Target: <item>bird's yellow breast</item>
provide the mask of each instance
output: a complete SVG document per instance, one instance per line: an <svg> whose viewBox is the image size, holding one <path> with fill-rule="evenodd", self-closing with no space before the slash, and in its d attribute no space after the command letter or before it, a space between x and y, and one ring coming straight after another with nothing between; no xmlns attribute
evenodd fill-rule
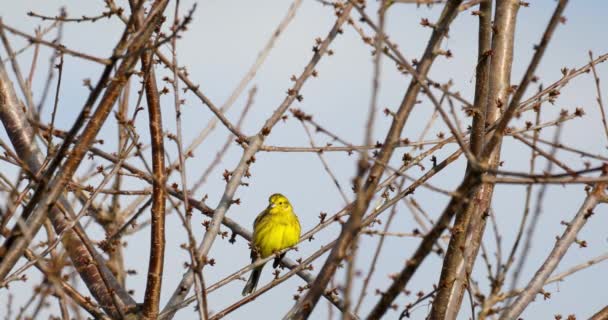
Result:
<svg viewBox="0 0 608 320"><path fill-rule="evenodd" d="M279 251L297 244L299 239L301 230L297 216L290 210L284 210L281 212L276 212L264 211L256 220L253 237L253 244L256 248L260 257L265 258Z"/></svg>

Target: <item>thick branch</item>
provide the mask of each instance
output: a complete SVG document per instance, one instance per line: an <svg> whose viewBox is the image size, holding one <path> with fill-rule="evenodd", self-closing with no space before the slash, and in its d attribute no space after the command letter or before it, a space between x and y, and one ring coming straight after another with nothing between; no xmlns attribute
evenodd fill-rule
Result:
<svg viewBox="0 0 608 320"><path fill-rule="evenodd" d="M67 232L63 240L66 249L83 280L95 298L105 307L108 313L115 314L110 291L100 279L105 278L113 291L122 299L124 304L132 307L136 304L114 278L101 257L94 251L89 250L91 246L87 246L84 242L89 241L78 224L74 229ZM40 170L42 161L42 154L34 140L35 135L17 98L13 87L3 66L0 62L0 117L20 159L24 160L32 173ZM18 223L8 239L4 243L0 253L0 278L4 278L16 263L39 228L46 216L47 211L41 211L36 222L32 222L29 218L25 224ZM71 212L72 210L65 198L60 197L56 205L49 210L48 214L57 230L62 229L68 222L59 208L60 207ZM27 225L29 229L21 231L21 225Z"/></svg>
<svg viewBox="0 0 608 320"><path fill-rule="evenodd" d="M367 209L385 168L384 164L389 161L412 109L415 104L417 96L422 86L414 78L410 84L399 109L392 123L376 162L370 170L363 192L359 192L355 201L355 209L351 213L350 217L344 226L336 243L314 283L306 294L289 312L285 317L291 319L305 319L309 316L336 270L338 265L345 257L353 239L360 229L361 218ZM455 0L446 4L417 69L418 78L423 82L436 56L443 38L447 34L449 26L457 14L457 10L461 1ZM365 175L364 166L360 164L358 175Z"/></svg>
<svg viewBox="0 0 608 320"><path fill-rule="evenodd" d="M607 306L603 308L591 317L589 320L607 320L608 318L608 306Z"/></svg>
<svg viewBox="0 0 608 320"><path fill-rule="evenodd" d="M465 247L470 246L478 249L478 245L467 242L467 239L480 239L485 227L483 216L489 207L494 188L493 184L483 184L473 196L474 200L457 212L452 235L443 265L438 290L431 313L431 319L456 319L462 300L465 287L468 282L465 273L466 266ZM501 106L507 101L510 84L515 28L519 1L514 0L499 1L496 9L494 27L491 62L489 68L489 83L483 85L489 87L488 101L475 101L486 105L484 112L485 122L484 128L494 124L499 115ZM494 151L488 167L495 169L498 165L500 154L500 144ZM483 137L481 141L476 141L477 155L481 154L483 143ZM491 9L486 6L483 14L490 15ZM469 228L473 225L477 226L484 225L479 228ZM469 169L475 164L469 163ZM477 250L474 250L476 256Z"/></svg>
<svg viewBox="0 0 608 320"><path fill-rule="evenodd" d="M142 68L145 79L144 84L148 108L150 135L152 148L153 188L151 216L151 224L150 255L144 300L143 310L142 312L144 317L150 319L156 319L158 315L163 271L165 244L165 190L164 185L166 180L165 176L164 145L163 141L162 118L159 95L156 82L156 78L152 60L152 53L148 51L141 56Z"/></svg>
<svg viewBox="0 0 608 320"><path fill-rule="evenodd" d="M510 73L513 56L513 43L517 10L520 4L518 1L501 1L496 11L495 26L496 31L493 41L493 52L491 69L490 90L486 122L494 122L496 128L489 141L482 152L482 163L487 164L490 171L498 167L502 140L507 123L511 118L530 82L564 10L567 1L560 1L557 6L549 22L541 40L524 76L510 102L509 107L501 119L499 113L502 105L506 104L510 87ZM477 201L471 202L466 211L473 210L469 221L457 221L453 237L454 245L450 244L442 272L442 276L437 297L434 302L431 318L438 318L456 319L460 307L464 291L468 282L468 278L476 258L485 228L485 222L484 215L490 206L494 188L494 184L483 184L476 197Z"/></svg>
<svg viewBox="0 0 608 320"><path fill-rule="evenodd" d="M114 52L115 55L127 49L126 55L119 66L114 78L108 83L101 81L94 92L87 101L73 128L58 154L45 173L42 183L37 190L25 211L32 210L31 218L33 222L29 225L34 234L38 230L48 211L57 204L57 200L71 179L110 112L117 98L125 84L141 52L161 18L168 1L158 0L153 5L142 29L138 30L132 38L126 39L128 24L122 38ZM118 293L121 303L128 307L134 304L132 299L119 285L114 277L108 272L104 272L106 268L102 260L90 245L86 242L84 233L75 228L76 234L70 232L66 234L64 244L80 274L91 291L105 310L115 317L120 316L120 311L116 309L114 295ZM90 110L103 86L108 86L102 99L65 163L52 181L50 176L62 160L61 155L66 154L67 149L80 126L89 116ZM27 246L28 240L24 237L19 237L15 246L11 247L10 253L17 257L12 261L3 261L2 266L7 273ZM62 214L49 216L59 234L69 222ZM103 78L108 76L111 69L105 68ZM49 181L48 188L44 187L44 181ZM105 285L111 286L110 291ZM116 306L122 308L125 306Z"/></svg>

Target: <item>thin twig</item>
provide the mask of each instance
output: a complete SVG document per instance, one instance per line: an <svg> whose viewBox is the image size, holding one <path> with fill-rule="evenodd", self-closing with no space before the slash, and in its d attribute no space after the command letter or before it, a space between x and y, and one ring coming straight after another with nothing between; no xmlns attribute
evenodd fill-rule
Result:
<svg viewBox="0 0 608 320"><path fill-rule="evenodd" d="M601 89L600 84L600 79L598 75L596 70L592 51L589 51L590 64L594 79L595 86L596 88L597 96L596 100L597 100L601 115L602 118L601 118L605 134L606 134L606 138L608 139L608 126L606 118L605 110L603 104Z"/></svg>
<svg viewBox="0 0 608 320"><path fill-rule="evenodd" d="M263 142L270 133L275 124L280 120L283 114L297 98L300 90L303 86L305 82L312 74L315 67L322 57L327 52L329 45L337 36L342 25L346 20L351 6L347 6L339 17L327 36L317 48L311 60L307 65L301 75L296 80L292 88L289 89L287 96L281 104L264 124L259 132L253 137L247 140L247 148L245 149L237 167L231 173L229 180L219 204L213 212L213 217L201 244L197 250L198 253L202 258L203 265L208 262L208 253L218 233L221 224L227 211L233 203L233 198L237 189L241 184L241 180ZM187 272L183 277L180 283L165 308L170 308L184 299L192 283L192 272ZM167 317L172 319L173 313Z"/></svg>

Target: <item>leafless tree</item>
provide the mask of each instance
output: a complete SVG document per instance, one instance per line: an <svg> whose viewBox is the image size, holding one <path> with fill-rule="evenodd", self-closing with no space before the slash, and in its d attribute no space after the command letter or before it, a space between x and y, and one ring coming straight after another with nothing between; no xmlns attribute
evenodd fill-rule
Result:
<svg viewBox="0 0 608 320"><path fill-rule="evenodd" d="M36 318L44 314L63 319L172 319L193 303L199 319L220 319L278 288L288 279L300 277L298 291L274 305L287 319L307 319L314 312L329 318L338 314L344 319L416 318L421 319L517 319L535 299L551 297L544 287L607 259L606 252L557 274L556 269L572 246L587 247L580 233L607 199L608 167L605 145L608 133L599 68L608 58L608 51L590 55L587 64L564 69L557 80L537 76L539 67L566 21L568 0L555 0L552 13L534 18L546 24L528 61L513 58L519 12L532 4L517 0L309 1L305 3L336 14L323 36L310 40L312 50L299 56L304 68L291 77L288 89L274 92L281 102L252 130L245 130L245 120L255 110L257 87L251 83L277 43L305 1L294 0L249 69L222 104L213 101L211 92L187 71L191 66L180 64L181 46L198 11L175 0L124 1L104 0L104 10L94 15L69 15L69 7L56 14L29 11L32 28L24 31L0 20L0 34L4 51L0 55L0 119L6 135L0 136L0 239L0 303L6 319ZM335 189L343 208L332 213L321 212L315 224L305 224L299 248L291 248L272 278L251 295L226 297L220 305L213 297L274 256L215 272L214 245L241 255L251 239L251 228L233 213L244 208L237 193L257 178L251 170L268 159L260 154L312 154L322 165L315 168L324 179L315 185L296 184L303 194L312 189ZM335 54L333 47L346 32L357 36L359 46L372 54L371 99L351 108L352 115L365 114L358 136L344 137L331 126L351 116L319 117L297 105L304 100L303 89L323 73L322 62ZM476 18L477 63L467 66L474 76L474 93L469 97L455 90L455 83L435 81L431 76L436 61L453 57L447 43L454 21ZM530 250L546 201L546 189L553 185L584 186L585 194L569 221L552 221L565 227L554 243L543 248L544 256L531 258ZM420 58L406 58L387 23L389 13L399 6L415 10L438 9L437 20L422 19L419 27L431 30ZM62 44L63 32L87 24L103 32L102 21L112 21L122 26L109 57ZM593 77L596 105L563 109L557 116L544 110L560 102L560 93L580 77ZM493 201L504 184L518 187L525 192L519 225L498 224ZM66 108L65 71L80 65L94 65L100 73L81 87L86 97L77 109ZM126 282L136 272L125 265L125 257L134 253L127 245L134 235L148 239L148 252L135 268L145 275L143 300L137 301ZM401 103L395 108L381 108L382 71L389 65L409 83L400 93ZM603 133L593 136L596 148L590 151L564 142L571 120L601 126ZM301 127L310 146L268 144L268 139L284 125ZM429 256L439 256L442 270L433 278L421 279L427 288L410 297L411 283ZM198 129L183 125L186 99L211 119ZM503 167L506 139L519 146L518 157L529 159L527 165ZM413 112L421 108L432 110L418 139L405 138L412 135ZM407 260L380 259L385 242L400 242ZM180 246L166 243L170 223L176 222L188 241ZM228 135L213 151L201 146L218 127ZM166 252L187 251L184 272L166 259ZM187 169L198 165L196 151L211 155L197 178ZM594 319L608 319L608 307L592 311L581 302L580 309ZM425 210L436 196L448 199L439 214ZM217 195L194 196L202 186L213 184L221 191ZM393 220L406 215L416 226L394 228ZM356 169L346 181L334 169L351 165ZM435 177L448 170L457 178L446 185ZM240 160L232 167L219 167L230 153ZM377 272L380 267L395 270L387 283ZM526 280L524 264L533 265L536 271ZM520 80L511 77L515 66L524 71ZM238 101L246 101L239 112L229 112ZM179 276L173 288L162 279ZM413 197L415 191L425 189L429 197ZM43 59L50 60L48 70L40 72ZM184 137L187 132L197 136L189 144ZM116 127L113 137L99 132ZM325 301L330 309L321 313L320 301ZM208 196L218 200L215 205L207 205ZM439 132L436 138L428 138L429 132ZM44 82L40 90L31 83Z"/></svg>

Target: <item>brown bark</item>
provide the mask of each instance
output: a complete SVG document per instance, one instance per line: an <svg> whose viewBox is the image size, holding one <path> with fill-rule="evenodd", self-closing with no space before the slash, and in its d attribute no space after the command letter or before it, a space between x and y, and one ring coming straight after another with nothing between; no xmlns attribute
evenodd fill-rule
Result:
<svg viewBox="0 0 608 320"><path fill-rule="evenodd" d="M71 230L61 239L78 272L93 295L109 314L117 315L111 295L107 285L118 295L125 306L134 306L135 303L126 292L116 281L106 266L102 257L84 243L90 242L78 224ZM3 66L0 61L0 116L18 156L26 163L31 172L36 172L40 169L42 155L34 141L35 136L21 105L18 101L13 87ZM10 236L5 242L0 253L0 271L3 278L8 274L40 227L46 216L43 210L38 219L33 220L27 219L26 224L29 230L21 230L21 224L16 224ZM56 232L60 233L68 222L62 211L72 211L65 199L61 197L57 202L48 212ZM37 218L33 214L30 218ZM36 227L38 220L40 224Z"/></svg>
<svg viewBox="0 0 608 320"><path fill-rule="evenodd" d="M165 243L165 179L164 149L162 123L162 117L155 73L152 63L152 52L146 52L142 57L142 70L146 76L145 83L146 98L148 103L149 124L152 146L153 178L153 190L151 216L151 250L148 271L143 310L143 317L150 319L156 319L158 315L163 271Z"/></svg>
<svg viewBox="0 0 608 320"><path fill-rule="evenodd" d="M491 68L490 89L486 121L488 126L496 127L493 132L481 155L481 165L491 172L495 172L499 164L501 143L508 123L514 115L521 99L530 82L564 10L567 1L563 0L559 2L524 76L508 104L508 107L501 117L500 111L503 105L507 104L510 87L510 75L513 56L513 46L516 16L520 1L498 1L495 20ZM485 217L490 206L494 188L494 183L484 183L474 200L470 202L468 210L473 212L468 219L462 219L456 221L455 228L444 264L438 293L433 305L430 319L455 319L458 314L464 292L468 283L468 277L471 271L479 249L485 228ZM502 287L502 283L493 283L494 288Z"/></svg>
<svg viewBox="0 0 608 320"><path fill-rule="evenodd" d="M468 284L465 259L471 258L465 256L465 246L471 246L478 247L478 245L466 242L468 231L471 225L471 221L476 221L476 226L485 225L485 216L490 205L494 188L494 184L483 184L473 196L468 205L463 207L463 211L457 212L452 235L442 270L438 290L431 313L431 319L455 319L459 311L465 289ZM492 42L492 53L489 74L489 97L487 101L475 101L477 103L486 105L485 116L485 126L490 127L500 116L501 107L508 101L513 53L516 16L520 5L518 0L497 1L494 23L494 32ZM489 168L496 169L500 158L500 143L492 152L489 162ZM473 231L475 240L479 240L485 228L479 227ZM477 156L481 154L480 147Z"/></svg>
<svg viewBox="0 0 608 320"><path fill-rule="evenodd" d="M67 139L62 146L56 157L46 171L38 188L24 212L31 212L31 218L27 213L30 228L33 234L39 229L47 211L53 213L52 209L57 205L57 201L72 177L108 116L117 98L127 81L143 47L148 40L161 17L168 1L158 0L152 7L143 28L137 31L134 36L127 40L128 26L114 53L119 55L126 50L126 54L121 62L113 79L108 83L103 79L108 77L112 67L106 67L104 74L97 86L85 105L69 135L72 139ZM134 306L134 302L126 292L120 286L104 264L103 260L95 251L80 228L76 227L66 232L62 240L76 268L95 297L106 311L115 318L122 315L122 309L126 310ZM6 275L26 248L29 241L26 237L17 235L17 239L8 244L10 249L0 265L2 277ZM106 86L104 95L97 108L90 118L78 141L73 148L67 160L51 181L51 176L62 159L61 155L66 154L71 141L81 125L87 119L98 94ZM63 214L51 214L50 218L58 234L62 232L69 222ZM12 260L7 260L8 255Z"/></svg>
<svg viewBox="0 0 608 320"><path fill-rule="evenodd" d="M606 306L591 317L589 320L607 320L608 318L608 306Z"/></svg>
<svg viewBox="0 0 608 320"><path fill-rule="evenodd" d="M606 196L605 191L607 186L606 183L597 183L591 192L589 192L585 200L572 220L567 223L567 227L561 236L558 237L555 244L547 258L541 264L539 268L524 290L520 293L515 301L510 305L505 308L505 312L501 315L500 320L516 319L523 311L535 298L542 288L549 277L557 267L565 255L569 248L576 240L576 238L584 226L593 215L593 211L598 204L606 200ZM607 172L604 170L603 175Z"/></svg>
<svg viewBox="0 0 608 320"><path fill-rule="evenodd" d="M396 114L374 165L369 171L363 192L359 192L349 219L344 226L336 243L314 283L306 294L292 309L285 318L292 319L305 319L309 316L336 270L340 262L345 258L354 237L360 231L361 219L368 207L385 168L383 164L388 163L396 146L400 140L401 133L412 110L422 86L417 80L424 81L436 56L443 38L448 32L449 26L458 13L458 7L462 1L456 0L447 2L432 34L423 56L416 70L417 78L412 80ZM367 164L360 162L358 176L365 175Z"/></svg>

